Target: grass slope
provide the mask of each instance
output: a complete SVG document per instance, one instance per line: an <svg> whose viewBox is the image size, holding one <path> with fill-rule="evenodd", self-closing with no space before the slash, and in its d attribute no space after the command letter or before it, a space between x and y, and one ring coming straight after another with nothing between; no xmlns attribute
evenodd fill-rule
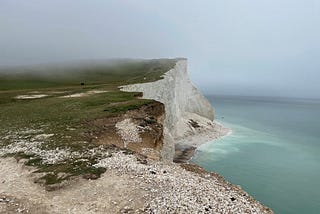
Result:
<svg viewBox="0 0 320 214"><path fill-rule="evenodd" d="M107 148L103 148L88 142L87 138L84 134L95 127L88 127L85 122L98 118L115 116L149 103L153 101L136 98L136 93L123 92L119 91L118 86L140 82L150 82L160 79L163 74L175 65L176 60L164 59L160 60L116 61L106 63L86 64L74 66L69 65L65 66L35 67L12 69L4 69L0 71L0 156L13 156L17 158L28 158L26 164L38 167L39 171L47 173L40 180L47 184L55 184L76 175L85 175L91 177L98 177L105 169L92 167L102 155L108 155ZM61 98L65 96L80 93L86 93L93 90L104 92L81 97ZM16 97L22 95L38 95L46 93L47 97L36 99L17 99ZM116 103L118 105L109 105ZM53 157L54 161L50 162Z"/></svg>
<svg viewBox="0 0 320 214"><path fill-rule="evenodd" d="M131 60L125 61L121 60L117 60L105 62L85 63L73 65L73 64L47 66L40 66L0 69L0 90L38 89L41 88L61 87L72 86L77 86L81 83L88 85L107 84L113 86L117 86L127 84L146 82L151 82L160 78L162 74L171 69L175 63L176 60L168 59L163 59L159 60Z"/></svg>

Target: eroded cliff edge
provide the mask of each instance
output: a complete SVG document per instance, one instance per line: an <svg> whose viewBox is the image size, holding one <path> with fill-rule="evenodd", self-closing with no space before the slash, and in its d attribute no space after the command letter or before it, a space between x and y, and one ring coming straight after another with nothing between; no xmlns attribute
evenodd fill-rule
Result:
<svg viewBox="0 0 320 214"><path fill-rule="evenodd" d="M217 138L226 134L229 130L214 122L214 110L209 102L192 83L189 78L187 70L187 59L178 59L174 67L163 75L163 79L153 82L137 84L122 86L120 90L132 92L143 92L143 98L156 100L164 104L165 108L164 133L164 138L161 156L163 160L173 160L175 145L186 146L197 146L201 144Z"/></svg>
<svg viewBox="0 0 320 214"><path fill-rule="evenodd" d="M143 75L133 81L153 81L165 72L163 79L151 84L140 84L135 86L141 91L145 90L145 96L159 101L136 99L141 93L127 93L105 89L104 82L100 89L83 88L81 92L77 89L52 95L52 88L46 92L53 97L39 99L40 105L35 99L33 108L18 108L37 110L36 106L41 106L47 101L60 103L64 100L73 113L81 103L86 105L77 116L92 115L81 122L81 129L60 118L60 122L67 125L66 132L61 135L69 143L73 143L70 139L70 131L82 136L84 141L62 147L60 138L54 138L61 133L53 133L54 127L38 123L33 126L21 127L15 131L10 121L9 131L2 135L0 139L8 139L9 143L0 148L0 187L0 213L33 213L37 214L50 213L177 213L272 213L272 211L255 200L238 186L232 185L216 173L210 173L193 164L175 164L163 161L159 163L160 150L164 158L171 159L174 143L190 145L208 141L220 135L222 128L212 122L213 114L211 106L199 92L192 85L187 75L185 60L174 60L173 64L169 63L164 67L154 61L146 67L142 64ZM31 104L30 100L14 102L8 112L17 104ZM92 114L89 103L98 108L97 115ZM56 107L50 109L59 113L59 118L63 112ZM37 166L43 162L45 167L41 172ZM15 110L13 115L24 115ZM163 135L167 144L163 147ZM52 147L44 147L46 141ZM19 154L10 157L5 154ZM34 90L30 95L39 94ZM122 84L130 84L129 80ZM110 73L105 75L110 79ZM131 68L136 66L124 66ZM57 117L55 113L53 119Z"/></svg>

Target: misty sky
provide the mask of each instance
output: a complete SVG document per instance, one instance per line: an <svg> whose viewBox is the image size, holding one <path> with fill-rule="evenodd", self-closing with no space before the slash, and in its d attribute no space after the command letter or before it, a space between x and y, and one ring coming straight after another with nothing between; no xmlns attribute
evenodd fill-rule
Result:
<svg viewBox="0 0 320 214"><path fill-rule="evenodd" d="M189 72L196 85L207 94L218 94L309 97L320 98L320 0L198 0L88 0L0 0L0 66L30 64L87 59L98 59L123 57L136 58L183 57L189 58Z"/></svg>

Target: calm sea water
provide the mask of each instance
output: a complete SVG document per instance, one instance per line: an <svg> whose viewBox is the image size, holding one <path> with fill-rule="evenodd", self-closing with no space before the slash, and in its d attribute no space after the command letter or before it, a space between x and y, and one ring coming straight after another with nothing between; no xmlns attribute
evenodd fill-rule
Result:
<svg viewBox="0 0 320 214"><path fill-rule="evenodd" d="M208 170L218 172L231 182L239 185L259 201L273 209L275 213L288 214L320 214L320 102L316 101L284 99L268 99L240 97L208 97L216 110L216 119L226 126L232 129L232 134L214 142L210 142L199 147L192 161L202 166Z"/></svg>

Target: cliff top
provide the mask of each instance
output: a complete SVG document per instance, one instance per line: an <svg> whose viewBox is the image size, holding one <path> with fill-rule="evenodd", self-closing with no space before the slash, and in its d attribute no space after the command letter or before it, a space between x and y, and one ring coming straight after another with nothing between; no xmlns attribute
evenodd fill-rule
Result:
<svg viewBox="0 0 320 214"><path fill-rule="evenodd" d="M131 60L122 60L100 61L58 65L21 67L17 68L4 68L0 70L0 156L12 156L18 159L27 159L26 165L38 167L39 171L47 174L39 179L48 184L59 183L73 176L92 174L94 176L98 176L105 170L92 167L103 150L96 144L91 142L104 130L98 126L93 124L93 121L103 118L120 118L129 111L137 110L144 106L152 105L155 101L144 99L136 99L142 94L119 91L118 86L140 82L151 82L162 78L163 74L175 66L177 59ZM67 175L58 177L59 173L64 173ZM97 152L90 151L97 150Z"/></svg>
<svg viewBox="0 0 320 214"><path fill-rule="evenodd" d="M175 66L175 63L180 59L160 59L144 60L122 59L101 61L84 61L69 63L46 65L38 65L32 66L0 68L0 90L12 90L48 88L73 86L77 86L81 83L83 83L87 86L94 86L104 84L120 86L121 85L148 82L152 82L162 78L161 76Z"/></svg>

